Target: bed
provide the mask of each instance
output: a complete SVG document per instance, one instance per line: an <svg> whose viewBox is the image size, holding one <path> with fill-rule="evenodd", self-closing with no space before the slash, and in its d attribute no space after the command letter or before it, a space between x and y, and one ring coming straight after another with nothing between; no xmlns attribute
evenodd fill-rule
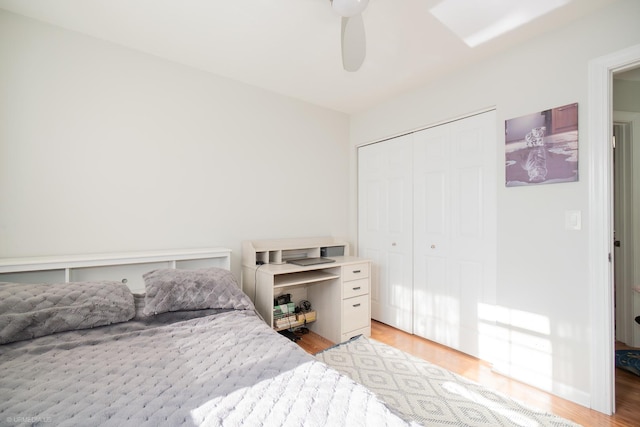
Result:
<svg viewBox="0 0 640 427"><path fill-rule="evenodd" d="M320 362L293 343L272 330L257 314L250 299L240 290L231 272L223 268L213 267L193 270L157 269L144 274L145 294L134 294L121 282L104 281L49 284L0 282L0 425L19 425L208 426L340 426L399 426L408 424L369 390Z"/></svg>

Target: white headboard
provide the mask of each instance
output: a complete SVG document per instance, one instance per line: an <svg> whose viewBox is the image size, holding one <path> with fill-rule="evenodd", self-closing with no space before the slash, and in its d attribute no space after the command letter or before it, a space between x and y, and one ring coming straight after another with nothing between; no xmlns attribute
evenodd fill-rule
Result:
<svg viewBox="0 0 640 427"><path fill-rule="evenodd" d="M163 268L196 269L210 267L217 267L229 270L230 264L231 250L226 248L198 248L190 249L100 254L74 255L47 257L17 258L8 258L0 259L0 281L20 283L56 283L76 281L94 281L105 280L120 281L127 284L133 293L143 293L145 289L142 275L151 270Z"/></svg>

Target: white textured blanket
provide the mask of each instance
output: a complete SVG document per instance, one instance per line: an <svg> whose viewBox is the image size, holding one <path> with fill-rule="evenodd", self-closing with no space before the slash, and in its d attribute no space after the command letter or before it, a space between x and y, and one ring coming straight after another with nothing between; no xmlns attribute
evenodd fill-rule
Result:
<svg viewBox="0 0 640 427"><path fill-rule="evenodd" d="M0 425L49 425L178 426L296 426L300 425L317 426L393 426L407 424L392 413L373 393L304 352L295 344L275 333L251 311L228 311L217 314L188 320L131 322L81 331L65 332L41 338L0 346Z"/></svg>

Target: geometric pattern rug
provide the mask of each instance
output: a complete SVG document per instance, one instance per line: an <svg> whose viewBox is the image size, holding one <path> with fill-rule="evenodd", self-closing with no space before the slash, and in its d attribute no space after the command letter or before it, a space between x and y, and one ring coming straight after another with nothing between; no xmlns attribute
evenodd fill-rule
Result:
<svg viewBox="0 0 640 427"><path fill-rule="evenodd" d="M409 422L430 426L450 426L487 427L506 426L529 427L547 426L560 427L575 427L580 425L546 412L531 408L507 396L492 390L445 369L380 342L359 335L351 340L315 354L316 358L367 387L379 396L395 412Z"/></svg>

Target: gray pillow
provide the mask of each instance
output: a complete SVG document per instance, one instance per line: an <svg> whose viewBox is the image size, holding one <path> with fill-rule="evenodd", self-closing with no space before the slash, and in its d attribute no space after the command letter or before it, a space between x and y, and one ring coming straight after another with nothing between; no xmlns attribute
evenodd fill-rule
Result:
<svg viewBox="0 0 640 427"><path fill-rule="evenodd" d="M119 282L74 282L54 284L24 284L0 282L0 344L40 337L58 332L89 328L127 321L133 318L135 311L133 296L127 286Z"/></svg>
<svg viewBox="0 0 640 427"><path fill-rule="evenodd" d="M151 271L143 275L146 290L144 311L144 315L157 314L172 311L209 309L214 308L244 310L254 310L253 304L246 294L241 291L235 279L230 271L224 269L212 267L198 270L160 269Z"/></svg>

